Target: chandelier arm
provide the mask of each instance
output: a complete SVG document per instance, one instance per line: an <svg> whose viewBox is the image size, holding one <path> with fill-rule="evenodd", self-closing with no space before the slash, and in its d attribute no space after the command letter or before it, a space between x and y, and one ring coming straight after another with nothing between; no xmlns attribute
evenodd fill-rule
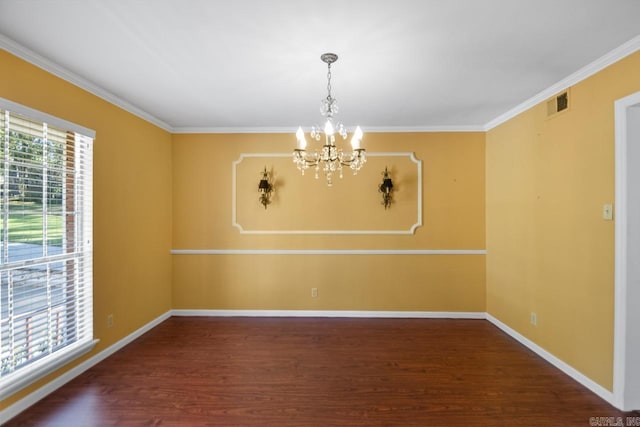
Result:
<svg viewBox="0 0 640 427"><path fill-rule="evenodd" d="M302 152L302 150L295 149L294 154L294 161L297 163L303 163L309 166L317 166L322 159L315 155L308 156L306 152Z"/></svg>
<svg viewBox="0 0 640 427"><path fill-rule="evenodd" d="M313 160L309 160L305 158L303 159L302 159L305 163L306 165L311 166L317 166L320 162L320 160L319 159Z"/></svg>
<svg viewBox="0 0 640 427"><path fill-rule="evenodd" d="M352 153L348 154L344 154L342 155L340 160L343 165L349 165L355 162L362 161L365 159L365 153L364 155L365 150L361 148L354 150Z"/></svg>

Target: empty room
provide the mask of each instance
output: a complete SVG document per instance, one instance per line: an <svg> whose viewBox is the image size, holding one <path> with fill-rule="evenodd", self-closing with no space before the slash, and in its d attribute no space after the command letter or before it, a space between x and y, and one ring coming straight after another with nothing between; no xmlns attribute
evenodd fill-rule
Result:
<svg viewBox="0 0 640 427"><path fill-rule="evenodd" d="M382 425L405 426L640 426L640 3L636 0L392 0L234 0L0 0L0 206L3 229L0 235L0 424L10 426L321 426Z"/></svg>

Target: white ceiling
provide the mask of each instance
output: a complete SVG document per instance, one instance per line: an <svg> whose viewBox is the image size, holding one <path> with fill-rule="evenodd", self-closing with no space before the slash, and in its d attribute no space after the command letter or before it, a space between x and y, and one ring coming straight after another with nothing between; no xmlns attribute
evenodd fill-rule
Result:
<svg viewBox="0 0 640 427"><path fill-rule="evenodd" d="M326 95L326 66L318 57L325 52L336 52L340 58L332 68L333 94L341 106L338 118L348 126L361 125L364 130L478 129L640 34L640 0L228 0L0 0L0 46L57 69L58 73L172 131L203 129L210 131L294 131L299 125L308 126L320 122L319 103Z"/></svg>

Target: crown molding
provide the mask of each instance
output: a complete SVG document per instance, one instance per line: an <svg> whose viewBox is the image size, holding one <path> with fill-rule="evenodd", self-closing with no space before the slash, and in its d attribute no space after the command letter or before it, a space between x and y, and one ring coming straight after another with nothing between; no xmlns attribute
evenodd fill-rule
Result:
<svg viewBox="0 0 640 427"><path fill-rule="evenodd" d="M441 126L384 126L362 127L369 133L409 133L416 132L414 133L428 132L435 133L440 132L444 133L449 132L484 132L484 126L480 125L443 125Z"/></svg>
<svg viewBox="0 0 640 427"><path fill-rule="evenodd" d="M285 127L209 127L172 126L132 104L44 57L23 46L6 36L0 33L0 48L90 93L173 134L271 134L278 133L289 134L293 132L297 126ZM449 125L445 126L409 126L405 127L395 126L366 127L366 133L399 133L422 132L483 132L486 127L479 125Z"/></svg>
<svg viewBox="0 0 640 427"><path fill-rule="evenodd" d="M96 85L84 78L70 71L48 59L34 52L2 34L0 34L0 48L80 88L132 114L169 132L173 132L173 128L166 123L152 115L104 89Z"/></svg>
<svg viewBox="0 0 640 427"><path fill-rule="evenodd" d="M181 127L177 126L172 128L172 133L177 134L276 134L280 133L285 134L293 134L297 128L293 126L291 127L209 127L205 126L201 127Z"/></svg>
<svg viewBox="0 0 640 427"><path fill-rule="evenodd" d="M484 127L484 131L488 131L518 115L564 90L592 76L618 61L640 50L640 35L639 35L609 52L555 84L542 91L510 110L504 113L487 123Z"/></svg>
<svg viewBox="0 0 640 427"><path fill-rule="evenodd" d="M291 133L294 127L174 127L119 97L23 46L4 35L0 33L0 48L64 80L69 82L94 95L173 134L183 134L212 133L216 134ZM410 126L381 126L367 127L365 132L372 133L446 132L485 132L490 130L573 85L593 75L616 62L640 50L640 34L572 74L483 125Z"/></svg>
<svg viewBox="0 0 640 427"><path fill-rule="evenodd" d="M172 133L177 134L263 134L277 133L290 134L294 132L297 126L292 126L288 127L172 127ZM485 132L485 126L479 125L452 125L448 126L408 126L404 127L396 126L376 126L370 127L366 126L362 126L364 133L394 133L447 132ZM310 129L303 128L307 133Z"/></svg>

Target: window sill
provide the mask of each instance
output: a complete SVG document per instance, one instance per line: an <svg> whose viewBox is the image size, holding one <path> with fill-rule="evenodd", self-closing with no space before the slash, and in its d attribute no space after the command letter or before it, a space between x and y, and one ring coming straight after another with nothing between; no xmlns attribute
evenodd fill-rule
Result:
<svg viewBox="0 0 640 427"><path fill-rule="evenodd" d="M24 372L20 371L9 375L0 381L0 401L11 395L43 378L72 361L92 350L100 340L90 340L88 341L72 345L67 348L41 360L23 369Z"/></svg>

